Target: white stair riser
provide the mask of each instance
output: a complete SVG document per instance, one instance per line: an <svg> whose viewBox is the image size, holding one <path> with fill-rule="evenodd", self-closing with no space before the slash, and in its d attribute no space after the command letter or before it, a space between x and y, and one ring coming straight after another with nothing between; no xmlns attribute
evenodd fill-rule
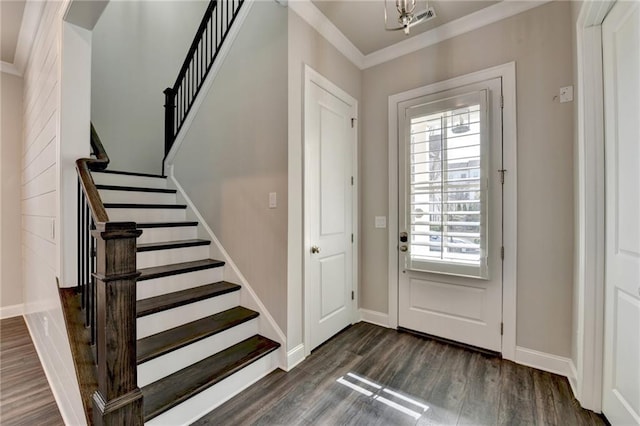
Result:
<svg viewBox="0 0 640 426"><path fill-rule="evenodd" d="M150 426L154 425L163 426L170 425L174 426L181 425L189 425L209 412L216 408L268 374L276 368L278 351L274 351L213 386L201 392L182 403L145 423Z"/></svg>
<svg viewBox="0 0 640 426"><path fill-rule="evenodd" d="M224 331L144 363L137 366L138 380L138 386L142 387L180 370L232 346L256 334L258 329L257 318Z"/></svg>
<svg viewBox="0 0 640 426"><path fill-rule="evenodd" d="M153 243L160 242L193 239L197 238L197 226L189 226L187 227L177 227L155 228L146 228L142 229L143 233L137 240L137 244Z"/></svg>
<svg viewBox="0 0 640 426"><path fill-rule="evenodd" d="M184 221L186 216L185 209L165 209L153 208L149 209L139 208L107 208L107 213L110 221L129 221L133 222L148 223L174 221Z"/></svg>
<svg viewBox="0 0 640 426"><path fill-rule="evenodd" d="M127 175L108 173L92 172L93 181L97 184L123 186L129 186L151 188L167 188L167 179Z"/></svg>
<svg viewBox="0 0 640 426"><path fill-rule="evenodd" d="M239 292L236 291L208 299L138 318L136 322L137 330L137 340L187 323L230 309L238 306L240 301Z"/></svg>
<svg viewBox="0 0 640 426"><path fill-rule="evenodd" d="M99 192L103 203L133 203L156 204L176 204L176 193L160 193L154 192L132 191L104 190L102 188Z"/></svg>
<svg viewBox="0 0 640 426"><path fill-rule="evenodd" d="M197 271L141 281L137 282L137 300L143 299L195 287L220 281L223 281L223 267L216 267Z"/></svg>
<svg viewBox="0 0 640 426"><path fill-rule="evenodd" d="M140 252L137 253L137 268L144 268L191 261L205 259L209 258L209 245L204 245L202 246L184 247L180 248L159 250Z"/></svg>

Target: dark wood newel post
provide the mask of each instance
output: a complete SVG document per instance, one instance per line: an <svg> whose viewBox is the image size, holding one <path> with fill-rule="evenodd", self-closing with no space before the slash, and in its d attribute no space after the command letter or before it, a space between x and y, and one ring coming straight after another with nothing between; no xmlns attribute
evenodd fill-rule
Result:
<svg viewBox="0 0 640 426"><path fill-rule="evenodd" d="M164 90L165 98L165 154L166 156L169 152L173 143L173 141L175 130L174 122L175 118L175 90L172 88L168 88Z"/></svg>
<svg viewBox="0 0 640 426"><path fill-rule="evenodd" d="M95 425L143 425L143 398L137 382L136 341L136 280L139 275L136 268L136 238L142 233L133 222L121 223L106 222L98 225L93 232L97 245L96 271L95 275L97 298L96 322L97 332L98 390L93 394L94 420Z"/></svg>

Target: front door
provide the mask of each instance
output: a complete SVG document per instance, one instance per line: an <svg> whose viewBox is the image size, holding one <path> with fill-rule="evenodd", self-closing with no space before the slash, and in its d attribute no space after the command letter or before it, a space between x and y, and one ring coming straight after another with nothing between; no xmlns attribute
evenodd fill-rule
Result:
<svg viewBox="0 0 640 426"><path fill-rule="evenodd" d="M605 110L605 196L606 200L605 229L606 240L605 251L605 335L603 389L603 411L612 425L625 425L640 424L640 58L640 4L636 2L619 1L612 8L602 25L603 43Z"/></svg>
<svg viewBox="0 0 640 426"><path fill-rule="evenodd" d="M353 259L353 199L354 169L353 162L356 145L356 132L355 128L356 106L355 100L320 75L307 67L305 94L305 241L305 269L306 347L307 353L353 322Z"/></svg>
<svg viewBox="0 0 640 426"><path fill-rule="evenodd" d="M502 197L501 174L502 166L501 79L498 78L404 102L398 105L399 141L399 252L399 310L398 323L400 327L494 351L501 352L502 290Z"/></svg>

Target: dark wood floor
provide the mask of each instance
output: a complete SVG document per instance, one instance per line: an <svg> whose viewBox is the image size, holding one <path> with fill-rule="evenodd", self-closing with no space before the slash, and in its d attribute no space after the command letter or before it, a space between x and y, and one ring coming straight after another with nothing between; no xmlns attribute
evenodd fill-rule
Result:
<svg viewBox="0 0 640 426"><path fill-rule="evenodd" d="M0 422L3 426L14 425L63 425L63 421L46 378L23 318L19 317L4 319L0 321Z"/></svg>
<svg viewBox="0 0 640 426"><path fill-rule="evenodd" d="M565 378L443 343L363 323L359 323L344 331L316 350L304 362L287 374L279 369L267 376L196 423L202 425L418 425L599 425L604 423L595 413L580 408Z"/></svg>

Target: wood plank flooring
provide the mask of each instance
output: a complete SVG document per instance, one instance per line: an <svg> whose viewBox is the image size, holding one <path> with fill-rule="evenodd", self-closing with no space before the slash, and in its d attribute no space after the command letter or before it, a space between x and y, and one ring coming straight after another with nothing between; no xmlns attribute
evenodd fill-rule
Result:
<svg viewBox="0 0 640 426"><path fill-rule="evenodd" d="M0 325L0 422L3 426L7 425L63 425L63 421L46 378L23 318L20 316L1 320Z"/></svg>
<svg viewBox="0 0 640 426"><path fill-rule="evenodd" d="M197 425L479 425L603 425L603 420L592 412L582 409L574 398L565 378L436 341L364 323L358 323L339 334L316 350L304 361L289 373L277 370L198 421Z"/></svg>

